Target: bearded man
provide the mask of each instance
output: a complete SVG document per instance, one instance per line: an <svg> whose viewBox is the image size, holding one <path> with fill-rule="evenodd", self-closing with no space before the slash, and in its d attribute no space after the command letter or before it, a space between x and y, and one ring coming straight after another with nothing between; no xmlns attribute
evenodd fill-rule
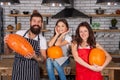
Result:
<svg viewBox="0 0 120 80"><path fill-rule="evenodd" d="M42 36L41 30L43 22L43 18L40 13L39 13L35 11L35 13L33 10L33 13L30 18L30 29L26 30L20 30L15 33L22 36L32 45L32 46L35 52L33 53L35 54L31 54L31 53L25 56L22 56L18 54L15 54L15 58L13 66L12 76L12 80L40 80L40 72L38 62L37 60L41 60L42 61L46 59L46 53L47 45L45 37ZM37 57L35 56L40 56L40 55L43 57Z"/></svg>

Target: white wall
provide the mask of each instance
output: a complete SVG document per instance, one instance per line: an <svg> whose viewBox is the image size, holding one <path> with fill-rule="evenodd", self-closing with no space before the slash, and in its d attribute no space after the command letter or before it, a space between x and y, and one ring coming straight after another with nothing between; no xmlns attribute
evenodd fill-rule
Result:
<svg viewBox="0 0 120 80"><path fill-rule="evenodd" d="M11 24L11 25L15 26L15 21L14 17L10 17L6 16L10 13L10 10L15 9L19 10L21 14L24 11L28 11L32 13L33 10L36 9L42 14L48 14L46 13L51 14L55 14L65 8L63 7L49 7L41 5L42 0L20 0L21 4L17 5L6 6L2 6L4 9L4 26L6 30L7 25ZM90 14L95 13L94 10L95 9L101 7L107 10L106 11L105 13L110 14L110 13L114 13L116 9L120 9L120 5L115 6L111 6L103 5L96 4L96 0L74 0L74 8L85 13L86 14ZM108 37L104 37L103 38L104 34L108 34L107 32L103 32L105 33L99 33L103 36L101 37L97 37L97 41L108 51L112 51L112 52L116 50L117 48L118 50L118 43L120 40L120 34L119 32L115 32L109 33L109 35ZM70 35L74 34L75 30L79 23L83 21L88 21L89 23L89 19L79 18L69 18L71 19L67 19L71 30ZM97 18L93 18L93 22L99 22L101 24L100 29L110 29L108 28L112 25L110 25L110 21L113 17L101 17ZM50 32L46 32L45 35L45 36L47 39L48 42L50 38L53 34L54 26L56 22L57 19L53 19L49 18L49 21L47 26L46 24L46 28L51 30ZM19 21L22 25L22 29L28 29L29 27L29 17L18 17L18 23ZM118 22L117 26L118 26L120 30L120 17L116 17L114 18L117 18ZM112 33L114 35L110 37L109 37ZM43 19L46 20L46 18Z"/></svg>

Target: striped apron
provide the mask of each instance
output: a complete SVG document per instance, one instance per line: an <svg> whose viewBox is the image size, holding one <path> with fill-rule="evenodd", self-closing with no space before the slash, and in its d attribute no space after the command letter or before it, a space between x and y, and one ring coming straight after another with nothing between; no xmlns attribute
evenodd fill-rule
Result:
<svg viewBox="0 0 120 80"><path fill-rule="evenodd" d="M15 56L15 58L13 66L12 76L12 80L40 80L40 71L39 67L38 62L33 59L29 59L25 58L22 56L16 53ZM39 43L40 39L38 35L38 42L37 40L33 40L33 39L26 38L29 43L31 44L34 49L36 54L39 55L40 53L40 47ZM24 35L23 37L27 34L28 30Z"/></svg>

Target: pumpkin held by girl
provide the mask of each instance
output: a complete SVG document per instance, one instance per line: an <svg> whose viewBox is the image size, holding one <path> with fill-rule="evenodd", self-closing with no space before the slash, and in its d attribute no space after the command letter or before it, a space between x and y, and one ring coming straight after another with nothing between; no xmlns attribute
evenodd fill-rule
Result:
<svg viewBox="0 0 120 80"><path fill-rule="evenodd" d="M104 63L106 58L105 55L104 51L98 48L93 48L90 53L89 58L89 64L94 65L94 64L97 65L102 66Z"/></svg>
<svg viewBox="0 0 120 80"><path fill-rule="evenodd" d="M47 51L47 54L49 58L53 58L54 59L59 58L63 56L63 53L61 47L57 46L51 46L53 47L49 47Z"/></svg>

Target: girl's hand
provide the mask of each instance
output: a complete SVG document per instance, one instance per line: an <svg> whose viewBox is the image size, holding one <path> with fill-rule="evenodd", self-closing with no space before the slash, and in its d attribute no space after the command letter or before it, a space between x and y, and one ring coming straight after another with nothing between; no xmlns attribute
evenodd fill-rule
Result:
<svg viewBox="0 0 120 80"><path fill-rule="evenodd" d="M58 33L57 29L57 25L55 28L55 32L57 36L58 35L61 33Z"/></svg>
<svg viewBox="0 0 120 80"><path fill-rule="evenodd" d="M62 35L67 35L65 34L69 33L70 30L65 31L67 32L62 33Z"/></svg>

